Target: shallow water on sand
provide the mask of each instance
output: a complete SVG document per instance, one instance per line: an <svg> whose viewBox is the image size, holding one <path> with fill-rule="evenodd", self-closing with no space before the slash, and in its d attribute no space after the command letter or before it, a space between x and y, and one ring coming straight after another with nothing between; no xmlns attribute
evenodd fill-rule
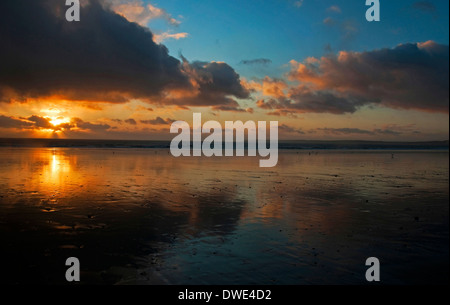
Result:
<svg viewBox="0 0 450 305"><path fill-rule="evenodd" d="M37 148L0 148L0 236L2 265L2 283L65 283L65 259L73 255L81 261L81 283L163 284L365 284L366 258L374 256L380 259L382 284L448 283L449 239L449 151L281 151L277 168L258 168L259 158L174 158L165 149Z"/></svg>

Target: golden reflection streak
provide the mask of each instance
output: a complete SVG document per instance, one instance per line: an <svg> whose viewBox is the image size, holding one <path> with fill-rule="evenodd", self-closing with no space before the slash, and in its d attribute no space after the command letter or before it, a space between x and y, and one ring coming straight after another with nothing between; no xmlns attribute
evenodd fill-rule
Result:
<svg viewBox="0 0 450 305"><path fill-rule="evenodd" d="M40 178L40 184L45 187L56 186L54 185L63 186L67 176L69 176L71 172L71 167L70 160L63 154L53 149L51 152L47 152L41 155L41 157L48 158L48 163L44 163L41 173Z"/></svg>

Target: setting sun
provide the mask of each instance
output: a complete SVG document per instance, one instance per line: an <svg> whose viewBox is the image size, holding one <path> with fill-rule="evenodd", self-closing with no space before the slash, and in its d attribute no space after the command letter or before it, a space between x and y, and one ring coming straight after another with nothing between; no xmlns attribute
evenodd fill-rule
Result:
<svg viewBox="0 0 450 305"><path fill-rule="evenodd" d="M316 285L392 286L449 284L449 138L450 52L449 17L450 1L444 0L254 0L168 1L146 0L0 0L0 241L1 283L11 285L149 285L151 300L205 303L252 301L283 303L283 298L302 301L301 288ZM312 292L313 303L323 296Z"/></svg>
<svg viewBox="0 0 450 305"><path fill-rule="evenodd" d="M49 117L49 122L56 127L62 124L69 123L70 121L70 119L65 117Z"/></svg>
<svg viewBox="0 0 450 305"><path fill-rule="evenodd" d="M52 107L46 108L45 108L40 110L40 112L47 114L47 115L43 117L52 125L55 127L61 126L59 125L70 123L71 119L62 115L66 112L62 110L57 108Z"/></svg>

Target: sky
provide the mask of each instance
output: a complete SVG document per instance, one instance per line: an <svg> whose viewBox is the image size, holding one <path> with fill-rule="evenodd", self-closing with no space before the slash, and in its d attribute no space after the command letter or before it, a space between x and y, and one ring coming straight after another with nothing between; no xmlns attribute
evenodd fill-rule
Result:
<svg viewBox="0 0 450 305"><path fill-rule="evenodd" d="M106 139L172 139L169 129L173 121L182 120L192 124L192 113L201 112L203 120L279 121L280 139L324 140L430 141L449 139L449 2L444 0L424 1L408 0L380 1L380 22L367 22L365 0L158 0L81 0L80 22L68 22L65 18L67 7L64 0L1 0L0 8L0 137L39 137Z"/></svg>

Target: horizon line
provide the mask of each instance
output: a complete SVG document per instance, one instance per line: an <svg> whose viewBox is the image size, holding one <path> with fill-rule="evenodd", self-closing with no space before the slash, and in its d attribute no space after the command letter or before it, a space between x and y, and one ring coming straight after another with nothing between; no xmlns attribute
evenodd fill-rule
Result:
<svg viewBox="0 0 450 305"><path fill-rule="evenodd" d="M406 144L417 143L442 143L449 142L449 139L445 140L436 140L414 141L401 141L379 140L372 140L350 139L329 140L311 139L280 139L279 142L335 142L356 142L379 143L402 143ZM171 142L171 139L164 140L148 139L149 140L141 139L119 139L97 138L44 138L22 137L0 137L0 140L52 140L75 141L135 141L146 142L150 141L159 142ZM234 140L233 143L237 143Z"/></svg>

